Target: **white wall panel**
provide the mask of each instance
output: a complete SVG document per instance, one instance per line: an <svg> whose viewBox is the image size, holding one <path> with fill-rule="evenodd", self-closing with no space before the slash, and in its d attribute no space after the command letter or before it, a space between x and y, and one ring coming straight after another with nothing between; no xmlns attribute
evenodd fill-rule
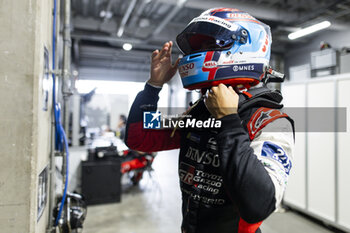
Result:
<svg viewBox="0 0 350 233"><path fill-rule="evenodd" d="M316 132L314 133L308 133L308 143L307 147L308 153L307 171L308 183L308 210L312 213L332 221L335 219L335 160L334 145L335 147L334 133ZM334 81L327 81L318 83L310 82L308 85L307 97L308 101L308 107L333 107L335 104ZM313 121L318 120L315 118L323 116L314 117L309 114L307 120L308 126ZM329 119L329 124L334 124L334 119Z"/></svg>
<svg viewBox="0 0 350 233"><path fill-rule="evenodd" d="M349 145L350 141L350 125L348 120L347 125L347 133L338 133L338 172L338 220L339 224L350 229L350 168L349 170L350 162L350 149ZM347 107L347 120L349 119L350 113L350 80L343 80L338 82L338 107Z"/></svg>
<svg viewBox="0 0 350 233"><path fill-rule="evenodd" d="M300 208L305 209L306 207L306 183L305 154L305 132L297 132L295 136L295 145L293 162L286 192L284 198L284 202L291 204ZM283 102L286 112L294 119L300 119L300 116L292 116L298 112L289 107L296 107L301 108L305 107L306 103L306 84L299 84L287 85L289 84L282 86L282 93L284 98ZM298 126L302 125L305 123L295 120L295 125Z"/></svg>
<svg viewBox="0 0 350 233"><path fill-rule="evenodd" d="M350 74L342 74L305 81L304 83L298 82L285 83L282 87L282 92L284 96L285 111L296 120L296 127L299 131L296 135L296 140L293 167L289 182L284 199L286 204L323 221L347 232L350 232L350 171L349 167L350 161L350 150L349 146L350 140ZM338 113L338 120L335 113L331 108L328 116L324 113L316 113L309 109L313 107L345 107L347 112L346 119L346 132L335 133L335 127L337 121L339 126L344 127L344 122L340 123L340 120L344 120L344 116ZM293 117L294 110L288 112L288 107L293 107L295 106L300 107L307 106L308 112L307 120L303 122L303 116ZM300 133L301 130L300 123L305 123L310 133ZM320 125L325 126L321 131L326 129L330 132L320 132L320 129L315 133L315 127Z"/></svg>

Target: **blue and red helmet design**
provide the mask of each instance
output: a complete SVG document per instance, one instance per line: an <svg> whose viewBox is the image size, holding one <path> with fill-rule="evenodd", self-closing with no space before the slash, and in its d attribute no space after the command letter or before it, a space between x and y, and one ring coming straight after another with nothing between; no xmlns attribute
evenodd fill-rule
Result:
<svg viewBox="0 0 350 233"><path fill-rule="evenodd" d="M208 88L222 83L234 86L242 85L247 88L258 84L264 76L270 60L271 37L270 28L247 13L234 8L216 8L205 11L199 16L193 19L181 33L176 38L177 45L184 55L179 64L179 71L184 88L193 89Z"/></svg>

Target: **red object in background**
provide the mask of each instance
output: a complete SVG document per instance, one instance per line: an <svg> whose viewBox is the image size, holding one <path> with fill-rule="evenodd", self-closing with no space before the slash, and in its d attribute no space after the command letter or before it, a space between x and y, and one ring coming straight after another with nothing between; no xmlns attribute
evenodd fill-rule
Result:
<svg viewBox="0 0 350 233"><path fill-rule="evenodd" d="M139 157L141 158L136 158L132 160L128 161L122 163L121 168L122 174L123 174L132 170L144 168L147 166L147 159L143 156Z"/></svg>
<svg viewBox="0 0 350 233"><path fill-rule="evenodd" d="M132 172L131 173L131 180L134 185L137 185L142 178L143 176L143 172L146 170L151 169L151 166L154 159L154 155L141 152L139 152L131 150L125 150L124 152L123 150L124 158L127 160L121 164L121 173L124 174Z"/></svg>
<svg viewBox="0 0 350 233"><path fill-rule="evenodd" d="M126 161L122 162L121 166L121 170L122 174L135 170L140 170L145 169L148 167L150 167L154 159L154 155L141 152L139 152L132 150L126 150L122 152Z"/></svg>

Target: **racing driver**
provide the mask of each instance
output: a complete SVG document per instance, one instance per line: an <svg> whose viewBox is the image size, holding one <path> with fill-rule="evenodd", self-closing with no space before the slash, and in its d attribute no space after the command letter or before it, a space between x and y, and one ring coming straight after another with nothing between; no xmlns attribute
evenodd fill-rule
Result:
<svg viewBox="0 0 350 233"><path fill-rule="evenodd" d="M152 152L180 148L179 163L180 186L182 194L182 209L183 219L181 229L183 233L248 233L261 232L260 225L280 205L292 165L294 138L293 120L282 112L282 94L278 91L267 88L265 84L269 81L282 79L282 75L270 68L271 37L270 28L247 13L237 9L227 8L215 8L206 11L192 20L176 39L177 45L183 54L183 58L179 59L172 66L171 53L173 44L171 41L164 44L161 50L155 50L151 57L151 74L143 90L137 96L130 110L127 125L126 143L131 149L147 152ZM168 82L175 74L179 70L184 89L193 90L201 90L202 97L190 107L186 114L191 119L198 121L213 118L221 122L220 127L200 127L197 123L194 127L147 129L143 123L143 113L157 110L158 95L164 83Z"/></svg>

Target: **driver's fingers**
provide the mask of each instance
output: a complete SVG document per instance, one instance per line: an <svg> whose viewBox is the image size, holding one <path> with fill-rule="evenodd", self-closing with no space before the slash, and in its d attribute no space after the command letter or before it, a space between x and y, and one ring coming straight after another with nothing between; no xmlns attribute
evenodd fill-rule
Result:
<svg viewBox="0 0 350 233"><path fill-rule="evenodd" d="M222 90L227 89L226 85L225 85L221 83L218 85L218 89Z"/></svg>
<svg viewBox="0 0 350 233"><path fill-rule="evenodd" d="M169 41L169 49L167 53L167 56L168 54L171 58L172 49L173 45L173 42L171 41Z"/></svg>
<svg viewBox="0 0 350 233"><path fill-rule="evenodd" d="M169 49L169 44L167 41L163 46L159 54L160 58L161 59L166 53Z"/></svg>
<svg viewBox="0 0 350 233"><path fill-rule="evenodd" d="M152 60L153 59L159 54L159 50L158 49L154 51L153 52L151 56Z"/></svg>
<svg viewBox="0 0 350 233"><path fill-rule="evenodd" d="M218 91L218 87L216 86L214 86L210 89L212 94L213 93L214 93Z"/></svg>
<svg viewBox="0 0 350 233"><path fill-rule="evenodd" d="M235 90L231 87L233 86L229 86L228 89L231 93L236 94Z"/></svg>

